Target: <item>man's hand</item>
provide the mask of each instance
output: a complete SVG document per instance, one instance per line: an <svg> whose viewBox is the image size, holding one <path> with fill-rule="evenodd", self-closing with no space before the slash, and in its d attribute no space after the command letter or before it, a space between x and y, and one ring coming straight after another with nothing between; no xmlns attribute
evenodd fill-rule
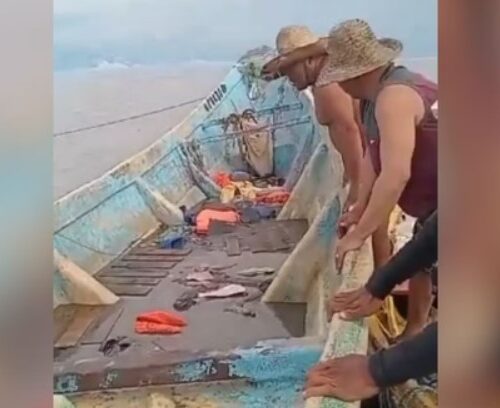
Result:
<svg viewBox="0 0 500 408"><path fill-rule="evenodd" d="M341 271L346 253L359 249L364 244L364 240L360 239L355 232L351 231L339 240L336 246L335 255L335 259L337 270Z"/></svg>
<svg viewBox="0 0 500 408"><path fill-rule="evenodd" d="M346 212L349 208L355 207L353 206L357 203L359 187L351 183L350 183L348 187L349 188L346 200L344 204L344 208Z"/></svg>
<svg viewBox="0 0 500 408"><path fill-rule="evenodd" d="M338 236L342 238L353 225L357 224L363 213L365 206L358 202L350 203L349 196L344 205L344 211L342 215L339 220L338 229Z"/></svg>
<svg viewBox="0 0 500 408"><path fill-rule="evenodd" d="M354 320L375 314L383 306L383 300L375 298L364 286L361 288L353 291L343 292L335 295L331 297L328 306L328 320L331 320L334 313L341 313L340 317L343 320Z"/></svg>
<svg viewBox="0 0 500 408"><path fill-rule="evenodd" d="M280 77L281 75L280 69L280 65L282 61L282 56L278 56L265 64L262 69L261 74L261 78L268 81L271 81Z"/></svg>
<svg viewBox="0 0 500 408"><path fill-rule="evenodd" d="M369 370L368 357L363 355L356 355L352 354L343 357L332 359L317 365L309 372L305 389L305 398L325 396L323 397L334 397L341 400L351 402L357 401L369 398L378 394L379 390Z"/></svg>

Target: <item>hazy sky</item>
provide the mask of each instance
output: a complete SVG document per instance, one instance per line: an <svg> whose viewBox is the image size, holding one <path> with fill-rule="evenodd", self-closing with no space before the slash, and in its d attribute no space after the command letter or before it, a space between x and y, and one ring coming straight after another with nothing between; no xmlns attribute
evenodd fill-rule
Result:
<svg viewBox="0 0 500 408"><path fill-rule="evenodd" d="M224 0L54 0L54 49L56 70L93 66L104 60L138 64L152 64L192 60L233 61L249 49L264 44L273 45L275 35L281 26L289 24L306 24L320 34L326 34L335 23L347 18L359 17L368 20L379 36L392 36L404 41L406 57L437 56L437 0Z"/></svg>

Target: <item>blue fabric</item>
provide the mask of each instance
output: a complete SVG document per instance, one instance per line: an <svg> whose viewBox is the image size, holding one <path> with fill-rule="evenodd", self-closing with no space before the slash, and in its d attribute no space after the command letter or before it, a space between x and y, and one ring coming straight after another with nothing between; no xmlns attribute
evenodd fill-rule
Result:
<svg viewBox="0 0 500 408"><path fill-rule="evenodd" d="M186 239L181 235L176 234L172 234L165 237L163 237L160 241L160 247L164 249L182 249L186 243Z"/></svg>

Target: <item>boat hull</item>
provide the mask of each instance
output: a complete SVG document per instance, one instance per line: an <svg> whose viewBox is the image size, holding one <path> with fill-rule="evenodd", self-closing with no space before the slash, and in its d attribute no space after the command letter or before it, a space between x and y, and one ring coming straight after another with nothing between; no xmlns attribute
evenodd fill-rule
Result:
<svg viewBox="0 0 500 408"><path fill-rule="evenodd" d="M326 131L315 119L313 101L308 93L300 93L283 81L265 84L253 77L247 60L231 71L221 85L183 122L152 145L96 180L55 202L54 248L56 261L54 276L54 308L69 304L113 305L118 299L94 279L97 273L160 227L182 222L179 206L193 207L206 198L219 198L220 189L210 176L220 171L246 170L248 165L241 153L239 141L242 135L227 128L227 118L232 114L251 110L259 123L273 135L273 174L283 179L291 194L277 220L306 219L310 227L279 269L276 277L264 295L263 301L306 304L305 335L298 339L263 340L250 347L185 353L145 355L140 366L127 365L126 357L118 363L110 360L108 368L92 370L92 361L79 361L71 370L56 369L54 380L55 393L69 397L67 402L81 408L104 398L109 407L168 406L191 398L192 407L265 407L305 406L301 394L306 372L316 361L336 355L366 352L368 333L364 322L343 322L335 318L327 323L325 305L331 291L354 288L364 283L371 270L371 255L369 244L348 258L342 272L335 269L332 254L337 225L345 195L342 185L343 172L340 157L331 144ZM310 401L307 406L357 406L336 401L334 405L320 405L329 401ZM119 395L111 392L120 388ZM201 398L198 406L194 397Z"/></svg>

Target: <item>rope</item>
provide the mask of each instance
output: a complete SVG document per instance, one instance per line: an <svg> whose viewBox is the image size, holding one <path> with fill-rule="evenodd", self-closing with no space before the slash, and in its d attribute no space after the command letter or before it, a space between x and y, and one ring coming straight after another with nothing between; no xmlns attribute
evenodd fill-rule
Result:
<svg viewBox="0 0 500 408"><path fill-rule="evenodd" d="M157 114L175 109L205 100L207 96L202 97L180 103L155 110L130 116L119 119L85 127L68 130L55 133L54 137L72 134L109 126ZM252 88L253 83L257 82L257 97L253 99L249 96L249 100L257 100L263 96L262 85L258 83L260 78L260 72L255 63L251 63L242 65L240 61L238 63L232 66L232 68L238 67L241 73L249 78L249 88Z"/></svg>
<svg viewBox="0 0 500 408"><path fill-rule="evenodd" d="M143 113L130 116L123 118L94 125L75 129L59 132L54 134L54 137L71 134L77 133L94 129L100 128L125 122L138 119L168 111L185 106L204 100L207 97L202 97L183 102L175 105L171 105L166 107L151 111Z"/></svg>

